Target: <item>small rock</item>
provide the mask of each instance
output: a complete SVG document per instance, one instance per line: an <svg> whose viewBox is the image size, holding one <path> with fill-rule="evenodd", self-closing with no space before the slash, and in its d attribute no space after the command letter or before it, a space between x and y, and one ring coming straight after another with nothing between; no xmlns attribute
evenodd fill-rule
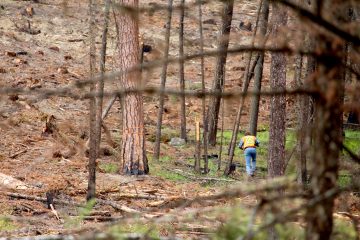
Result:
<svg viewBox="0 0 360 240"><path fill-rule="evenodd" d="M245 67L241 66L235 66L230 69L232 71L245 71Z"/></svg>
<svg viewBox="0 0 360 240"><path fill-rule="evenodd" d="M104 148L100 148L100 156L111 156L112 154L112 152L108 149L110 148L102 147Z"/></svg>
<svg viewBox="0 0 360 240"><path fill-rule="evenodd" d="M55 46L51 46L53 47L49 47L49 49L54 51L59 52L60 51L59 47Z"/></svg>
<svg viewBox="0 0 360 240"><path fill-rule="evenodd" d="M57 69L57 72L63 74L65 74L69 73L67 68L65 67L61 67Z"/></svg>
<svg viewBox="0 0 360 240"><path fill-rule="evenodd" d="M186 144L184 143L186 143L184 139L180 138L171 138L170 143L170 145L175 146L181 146Z"/></svg>
<svg viewBox="0 0 360 240"><path fill-rule="evenodd" d="M147 53L152 51L152 46L151 45L143 44L143 52L145 53L146 52Z"/></svg>
<svg viewBox="0 0 360 240"><path fill-rule="evenodd" d="M20 58L16 58L15 60L14 58L14 63L17 64L27 64L29 63L25 60Z"/></svg>
<svg viewBox="0 0 360 240"><path fill-rule="evenodd" d="M20 13L25 16L32 17L35 13L33 7L29 6L30 7L27 7Z"/></svg>
<svg viewBox="0 0 360 240"><path fill-rule="evenodd" d="M56 150L58 151L53 152L52 157L55 158L61 158L63 156L60 150Z"/></svg>
<svg viewBox="0 0 360 240"><path fill-rule="evenodd" d="M6 69L2 68L0 68L0 73L4 73L2 74L6 73Z"/></svg>
<svg viewBox="0 0 360 240"><path fill-rule="evenodd" d="M193 103L191 102L185 102L185 106L189 107L193 106Z"/></svg>
<svg viewBox="0 0 360 240"><path fill-rule="evenodd" d="M44 52L40 50L36 52L38 53L36 54L43 55L44 55Z"/></svg>
<svg viewBox="0 0 360 240"><path fill-rule="evenodd" d="M4 54L7 56L12 57L16 57L16 52L10 52L8 51Z"/></svg>
<svg viewBox="0 0 360 240"><path fill-rule="evenodd" d="M19 96L16 94L11 94L13 95L9 95L9 100L14 101L15 101L19 100Z"/></svg>
<svg viewBox="0 0 360 240"><path fill-rule="evenodd" d="M32 185L38 188L42 188L44 185L44 184L40 182L37 182Z"/></svg>
<svg viewBox="0 0 360 240"><path fill-rule="evenodd" d="M209 24L216 25L216 21L213 19L206 19L208 20L204 20L203 23L204 24Z"/></svg>
<svg viewBox="0 0 360 240"><path fill-rule="evenodd" d="M65 55L64 58L65 60L69 60L73 59L71 55Z"/></svg>
<svg viewBox="0 0 360 240"><path fill-rule="evenodd" d="M239 27L241 29L247 31L252 31L252 26L251 22L245 22L241 21Z"/></svg>
<svg viewBox="0 0 360 240"><path fill-rule="evenodd" d="M20 51L16 52L16 55L28 55L28 52L26 51Z"/></svg>

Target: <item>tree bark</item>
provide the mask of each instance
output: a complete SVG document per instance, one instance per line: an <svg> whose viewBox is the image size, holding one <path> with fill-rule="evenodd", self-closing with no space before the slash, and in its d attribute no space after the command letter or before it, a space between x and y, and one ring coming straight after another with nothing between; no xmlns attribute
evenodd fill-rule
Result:
<svg viewBox="0 0 360 240"><path fill-rule="evenodd" d="M106 60L107 42L107 37L109 21L110 5L111 0L106 0L105 2L104 19L104 23L102 35L102 45L100 55L100 77L99 81L96 86L98 94L97 99L97 116L96 116L98 124L97 125L97 139L101 140L101 128L103 119L105 116L102 111L103 111L103 102L104 80Z"/></svg>
<svg viewBox="0 0 360 240"><path fill-rule="evenodd" d="M323 194L330 189L336 187L339 166L338 161L340 151L339 147L342 142L342 99L344 86L342 79L342 60L331 53L335 52L339 52L342 46L337 46L329 41L322 40L322 45L316 48L321 49L323 53L329 52L329 54L323 54L318 60L318 76L315 80L315 84L314 88L319 91L315 99L316 111L314 125L314 144L312 164L312 169L311 194L316 197ZM306 215L307 222L306 235L306 239L330 239L333 225L333 219L332 217L335 197L330 197L321 202L313 207L308 209ZM327 48L332 45L332 49Z"/></svg>
<svg viewBox="0 0 360 240"><path fill-rule="evenodd" d="M286 98L283 94L282 96L272 96L270 104L270 119L269 142L269 148L268 171L269 177L281 176L284 174L285 158L285 132L286 110ZM271 56L270 82L272 91L279 90L285 90L286 86L286 63L287 63L285 54L281 53L272 53ZM272 24L273 23L272 35L277 36L280 27L287 25L287 10L275 2L273 5ZM277 47L275 43L273 47Z"/></svg>
<svg viewBox="0 0 360 240"><path fill-rule="evenodd" d="M123 124L122 129L121 158L120 172L124 174L130 174L139 175L148 173L149 169L145 152L144 123L143 106L143 101L142 94L138 93L130 93L125 95L122 99L123 112L122 117ZM127 13L123 15L123 11L120 9L114 9L114 11L119 32L118 41L115 64L119 69L124 70L132 68L139 63L139 33L138 20L135 15L131 15ZM135 89L141 86L140 71L131 71L123 74L118 77L120 84L123 89ZM138 0L118 0L117 3L123 4L132 7L138 7Z"/></svg>
<svg viewBox="0 0 360 240"><path fill-rule="evenodd" d="M203 145L204 165L204 170L206 174L208 171L208 132L207 128L206 107L206 96L203 96L202 101L202 110L203 130ZM202 24L202 5L201 0L198 0L198 12L200 40L200 44L201 64L201 76L202 92L205 92L205 82L204 55L203 57L204 49L203 29ZM200 148L198 151L200 152Z"/></svg>
<svg viewBox="0 0 360 240"><path fill-rule="evenodd" d="M180 58L179 69L180 91L183 92L185 91L185 87L184 66L184 62L183 58L184 54L184 26L185 4L185 0L181 0L180 9L179 33L179 56ZM180 102L181 108L180 117L181 123L180 121L181 126L180 137L186 140L187 142L186 123L186 110L185 99L185 95L181 95L180 98Z"/></svg>
<svg viewBox="0 0 360 240"><path fill-rule="evenodd" d="M304 96L298 96L299 108L299 113L298 117L299 121L298 138L297 150L298 154L297 171L297 181L305 186L307 182L307 153L310 147L311 141L311 131L310 127L312 122L311 117L312 102L310 96L302 95ZM307 61L304 78L305 82L315 72L316 62L315 58L311 56L307 56ZM313 43L313 39L308 39L308 46L310 52L314 49ZM300 87L306 86L304 80L299 79L296 84Z"/></svg>
<svg viewBox="0 0 360 240"><path fill-rule="evenodd" d="M104 79L106 56L107 40L108 24L109 20L110 0L106 0L105 6L104 21L104 26L102 36L102 46L100 56L100 72L101 76L94 89L92 86L92 90L96 91L96 98L91 100L91 120L92 123L90 127L92 132L90 139L91 141L95 140L95 143L90 143L89 158L89 178L87 200L97 197L95 196L96 174L96 160L99 156L99 152L101 139L101 130L103 117L102 116L103 95L104 85ZM94 19L94 7L92 1L89 2L91 9L91 22L90 29L91 47L90 54L95 54L95 45L94 26L95 28ZM95 56L91 56L90 70L92 77L94 72ZM95 147L95 153L92 152L93 147ZM93 119L95 114L95 120Z"/></svg>
<svg viewBox="0 0 360 240"><path fill-rule="evenodd" d="M297 149L296 149L298 158L296 168L297 166L297 182L305 187L307 183L307 177L308 173L307 166L307 154L310 147L311 141L311 129L312 115L311 111L312 107L312 103L311 96L303 95L297 96L298 106L298 134ZM305 73L303 79L301 74L302 66L298 71L297 76L295 80L297 87L306 87L309 80L310 82L310 77L314 74L316 65L316 59L312 56L306 56L306 62ZM308 51L314 51L314 40L310 33L305 36L305 42L307 46ZM307 4L309 10L314 12L317 8L314 0L310 1L306 4L303 0L298 1L306 8ZM301 65L303 65L303 59L305 58L301 55Z"/></svg>
<svg viewBox="0 0 360 240"><path fill-rule="evenodd" d="M171 24L172 14L172 8L173 0L168 0L168 16L166 25L165 42L164 58L164 62L161 75L161 88L162 92L165 90L166 79L167 69L168 63L167 62L169 57L170 37ZM159 107L157 121L157 128L155 145L154 154L154 159L158 160L160 155L160 146L161 136L162 120L164 108L164 95L163 93L160 94L159 103Z"/></svg>
<svg viewBox="0 0 360 240"><path fill-rule="evenodd" d="M96 182L96 161L98 154L98 143L96 127L96 100L95 96L90 99L90 107L89 105L90 113L90 124L89 129L90 127L89 142L89 158L88 169L89 173L88 180L88 187L86 199L88 200L92 199L96 197L96 188L95 190ZM89 16L90 14L89 33L90 45L89 54L90 58L89 59L89 71L90 79L93 79L96 69L96 55L95 50L96 52L95 39L95 18L94 14L95 6L94 0L89 0ZM95 94L95 84L90 84L90 92Z"/></svg>
<svg viewBox="0 0 360 240"><path fill-rule="evenodd" d="M256 136L257 131L258 115L259 109L260 95L254 95L252 99L251 106L250 115L249 130L252 135ZM265 37L267 30L269 11L269 1L267 0L263 0L263 3L260 15L259 24L259 30L260 37L265 38ZM254 79L254 89L253 87L254 92L260 92L261 90L261 85L263 72L264 56L265 56L264 52L259 52L259 59L255 68Z"/></svg>
<svg viewBox="0 0 360 240"><path fill-rule="evenodd" d="M298 158L296 166L297 168L297 182L300 184L305 185L307 180L306 161L306 153L304 150L306 136L304 127L307 121L308 117L308 113L307 109L303 109L305 103L304 99L309 97L308 96L298 95L297 98L297 110L298 126L297 130L298 134L297 145L296 149ZM295 77L294 75L295 81L295 86L299 88L303 86L302 69L303 71L303 55L296 55Z"/></svg>
<svg viewBox="0 0 360 240"><path fill-rule="evenodd" d="M218 42L218 51L220 52L217 58L216 64L215 75L212 90L215 91L222 92L223 90L225 78L225 67L227 56L227 51L229 43L230 34L231 26L233 11L234 0L227 0L224 4L222 16L222 24ZM211 97L207 113L207 119L208 143L213 146L216 144L217 127L221 98L220 96Z"/></svg>

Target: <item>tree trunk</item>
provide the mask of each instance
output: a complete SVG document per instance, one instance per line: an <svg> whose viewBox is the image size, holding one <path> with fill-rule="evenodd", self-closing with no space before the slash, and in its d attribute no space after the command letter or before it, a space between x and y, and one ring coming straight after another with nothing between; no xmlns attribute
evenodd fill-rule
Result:
<svg viewBox="0 0 360 240"><path fill-rule="evenodd" d="M169 54L170 38L171 23L172 13L172 8L173 0L168 0L168 16L166 26L165 40L164 61L165 61L162 69L161 78L161 90L163 91L165 90L166 78ZM162 119L164 108L164 94L162 93L160 94L159 103L159 107L157 121L157 128L155 145L154 154L154 159L158 160L160 155L161 130L162 126Z"/></svg>
<svg viewBox="0 0 360 240"><path fill-rule="evenodd" d="M305 185L307 182L307 153L309 149L311 142L311 134L310 130L311 122L311 96L301 95L303 96L298 96L299 108L299 114L298 116L299 122L297 150L298 154L297 171L297 179L298 183ZM307 56L307 62L305 74L304 79L308 79L315 71L316 62L315 58L311 56ZM309 46L309 51L313 51L313 40L308 38ZM304 80L298 79L297 86L301 87L305 86Z"/></svg>
<svg viewBox="0 0 360 240"><path fill-rule="evenodd" d="M181 59L179 65L179 73L180 87L180 91L183 92L185 91L185 87L184 66L184 62L183 58L184 54L184 24L185 4L185 0L181 0L180 8L179 35L179 58ZM180 97L181 113L180 111L181 128L180 137L186 140L187 142L186 123L186 112L185 99L185 95L181 95Z"/></svg>
<svg viewBox="0 0 360 240"><path fill-rule="evenodd" d="M307 109L302 109L305 104L305 98L308 98L308 96L298 95L297 98L297 107L298 129L297 127L298 136L296 149L298 157L296 166L297 168L297 182L305 186L307 178L306 163L306 153L304 150L306 136L304 127L307 121L308 117L308 113ZM302 69L303 69L303 55L297 55L296 58L295 74L294 78L295 80L295 84L297 88L303 87Z"/></svg>
<svg viewBox="0 0 360 240"><path fill-rule="evenodd" d="M269 177L281 176L284 174L285 158L285 132L286 110L286 98L283 94L282 96L272 96L270 104L270 119L269 142L269 148L268 171ZM272 91L285 90L286 86L286 56L282 53L272 53L271 56L270 82ZM276 36L280 27L287 25L287 10L283 7L274 2L273 7L272 21L273 25L272 35ZM273 47L277 47L275 43Z"/></svg>
<svg viewBox="0 0 360 240"><path fill-rule="evenodd" d="M142 93L128 93L122 98L123 114L122 119L123 123L122 130L121 159L120 172L124 174L132 174L136 175L145 174L149 172L145 151L144 126L143 103ZM117 49L115 63L118 69L124 70L129 69L139 64L139 33L138 20L135 15L125 14L125 16L121 9L114 9L115 16L117 14L116 21L119 32ZM131 71L123 74L118 77L121 87L128 90L139 88L141 85L140 71ZM124 4L133 7L138 7L138 0L118 0L117 3Z"/></svg>
<svg viewBox="0 0 360 240"><path fill-rule="evenodd" d="M202 101L202 109L203 129L203 145L204 165L204 170L206 174L208 171L208 133L207 128L206 107L206 96L203 96ZM203 37L202 16L202 5L201 0L199 0L198 3L199 26L200 40L200 44L201 64L201 74L202 92L205 92L205 87L204 58L203 54L204 52L204 41ZM200 152L200 148L198 151Z"/></svg>
<svg viewBox="0 0 360 240"><path fill-rule="evenodd" d="M95 188L96 184L96 161L98 154L98 141L96 131L96 100L95 96L90 99L90 107L89 105L90 113L90 124L89 129L90 127L89 142L89 158L88 169L89 173L88 180L88 187L86 199L89 200L95 198L96 190ZM90 46L89 53L90 58L89 59L89 65L90 79L93 79L95 74L96 68L96 55L95 50L96 52L95 39L95 18L94 14L95 6L94 0L89 0L89 12L90 16L89 31ZM90 84L90 92L95 94L95 84Z"/></svg>
<svg viewBox="0 0 360 240"><path fill-rule="evenodd" d="M212 90L215 91L222 92L223 90L225 78L225 67L229 42L231 26L233 11L234 0L229 0L224 3L222 18L222 24L218 42L218 51L220 52L217 58L214 80ZM207 113L207 119L208 143L213 146L216 144L216 140L218 119L221 97L219 96L211 97L209 107Z"/></svg>
<svg viewBox="0 0 360 240"><path fill-rule="evenodd" d="M314 125L314 144L312 164L312 171L311 192L312 196L321 196L329 190L335 188L338 175L338 160L340 152L339 146L342 144L342 99L344 86L342 80L342 68L341 70L342 61L338 57L333 55L332 53L341 51L337 45L322 41L321 52L329 51L331 54L324 55L318 59L318 72L314 87L319 91L315 100L316 109ZM330 239L333 225L333 219L332 217L335 197L333 196L325 199L307 210L306 216L307 220L306 239ZM330 46L334 49L326 49ZM317 47L318 51L321 48Z"/></svg>
<svg viewBox="0 0 360 240"><path fill-rule="evenodd" d="M252 135L256 136L257 130L258 117L259 107L260 95L254 95L252 99L251 106L250 115L249 130ZM267 28L269 12L269 1L267 0L263 0L263 3L260 15L259 24L259 29L260 37L265 38L266 32L267 32ZM260 92L261 90L261 85L263 72L264 56L265 56L264 52L259 52L259 59L255 68L254 79L254 89L253 87L254 92Z"/></svg>
<svg viewBox="0 0 360 240"><path fill-rule="evenodd" d="M311 97L306 95L297 95L298 107L298 130L297 149L296 149L298 158L296 166L297 170L297 182L305 187L307 183L307 154L310 147L311 141L311 126L312 118L311 114L312 104ZM303 62L303 56L298 56L298 61L301 57L301 64L300 62L296 65L300 65L296 72L297 77L295 77L296 87L305 87L308 80L313 74L315 72L316 62L315 58L312 56L307 56L304 78L301 73ZM314 51L314 41L313 37L308 33L305 38L306 45L309 52ZM307 3L310 6L308 7L310 11L315 11L316 5L313 0ZM300 4L306 8L306 3L302 0L300 0Z"/></svg>
<svg viewBox="0 0 360 240"><path fill-rule="evenodd" d="M100 55L100 72L101 76L95 87L96 88L92 87L92 89L97 96L91 100L91 117L90 122L92 123L90 127L91 128L90 141L94 141L96 143L90 143L89 158L89 180L88 187L87 200L97 197L95 196L96 176L96 160L99 155L100 144L101 140L102 114L103 97L104 83L104 78L106 57L107 37L109 17L110 4L110 0L106 0L105 7L104 27L102 35L102 46ZM95 50L94 21L94 7L92 2L90 0L91 12L91 22L90 29L91 45L90 55L95 54ZM90 71L93 78L95 60L95 56L92 56L90 62Z"/></svg>
<svg viewBox="0 0 360 240"><path fill-rule="evenodd" d="M97 94L98 95L96 101L97 108L96 119L97 119L96 132L97 139L99 140L99 146L100 148L101 134L101 129L103 118L103 105L104 85L104 81L105 69L106 59L107 41L107 37L109 20L110 6L110 1L112 0L106 0L105 2L104 19L104 23L102 35L102 45L100 55L100 72L101 76L96 86Z"/></svg>

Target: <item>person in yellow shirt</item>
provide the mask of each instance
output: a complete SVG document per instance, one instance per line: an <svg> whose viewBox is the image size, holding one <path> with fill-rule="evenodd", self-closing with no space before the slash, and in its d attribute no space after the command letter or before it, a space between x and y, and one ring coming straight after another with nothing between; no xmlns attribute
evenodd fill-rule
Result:
<svg viewBox="0 0 360 240"><path fill-rule="evenodd" d="M250 134L250 132L246 132L244 137L241 140L239 144L239 148L244 150L244 154L246 163L246 171L249 176L254 176L256 168L256 147L260 146L259 145L259 142L256 137Z"/></svg>

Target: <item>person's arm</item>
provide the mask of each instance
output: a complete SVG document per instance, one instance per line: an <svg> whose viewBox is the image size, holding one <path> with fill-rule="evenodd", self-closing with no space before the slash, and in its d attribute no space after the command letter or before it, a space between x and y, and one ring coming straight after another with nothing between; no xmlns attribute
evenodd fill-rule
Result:
<svg viewBox="0 0 360 240"><path fill-rule="evenodd" d="M257 146L258 147L260 143L256 138L255 142L255 146Z"/></svg>
<svg viewBox="0 0 360 240"><path fill-rule="evenodd" d="M239 144L239 148L242 149L243 149L244 142L241 138L241 140Z"/></svg>

